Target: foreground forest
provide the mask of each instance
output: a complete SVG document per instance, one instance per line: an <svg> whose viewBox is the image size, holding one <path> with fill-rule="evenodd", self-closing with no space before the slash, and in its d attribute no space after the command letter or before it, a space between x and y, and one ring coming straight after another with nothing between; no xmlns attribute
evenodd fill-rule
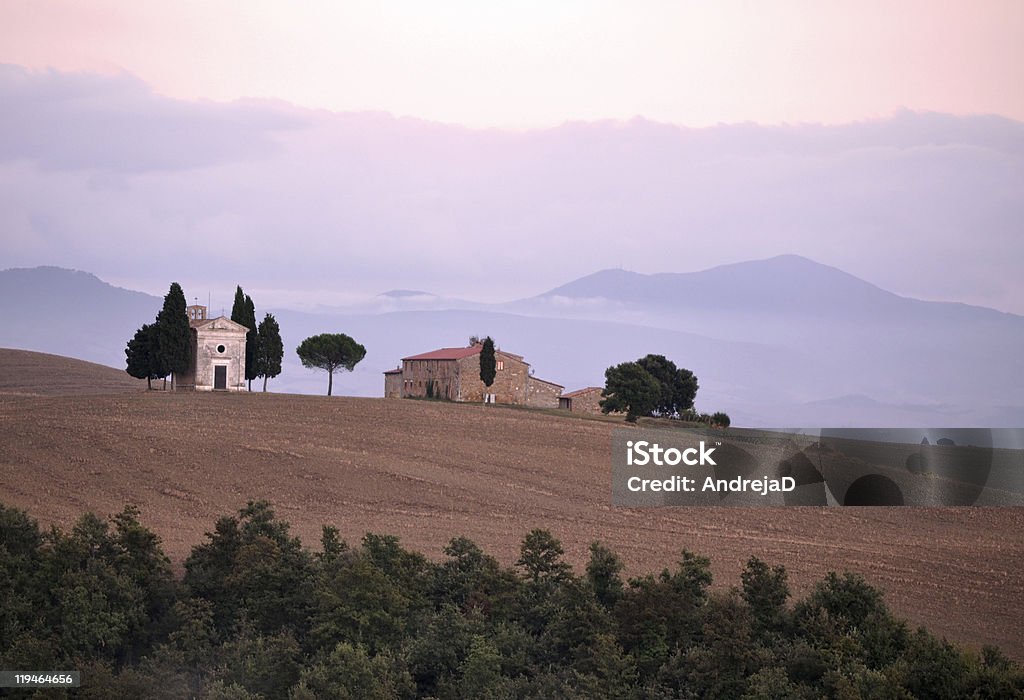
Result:
<svg viewBox="0 0 1024 700"><path fill-rule="evenodd" d="M525 536L515 568L504 567L465 537L452 539L440 564L402 548L394 536L367 534L356 547L341 540L333 527L324 527L320 551L307 550L265 502L252 502L235 517L223 517L184 562L184 578L176 578L156 536L142 525L131 506L107 521L86 513L70 531L44 531L21 510L0 506L0 667L28 671L81 670L82 686L73 696L88 698L494 698L611 698L1024 697L1024 670L993 647L967 651L891 615L879 592L858 575L830 573L804 598L791 603L785 570L751 557L736 588L711 593L710 560L688 551L662 572L623 581L616 553L596 542L582 577L563 561L560 542L540 528Z"/></svg>

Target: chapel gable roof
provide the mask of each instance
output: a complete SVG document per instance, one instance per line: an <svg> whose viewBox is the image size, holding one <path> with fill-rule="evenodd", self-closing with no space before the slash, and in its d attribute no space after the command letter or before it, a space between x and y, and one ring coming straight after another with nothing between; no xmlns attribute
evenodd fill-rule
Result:
<svg viewBox="0 0 1024 700"><path fill-rule="evenodd" d="M246 333L250 330L245 326L233 321L229 318L223 315L215 318L199 320L190 320L191 328L198 330L225 330Z"/></svg>

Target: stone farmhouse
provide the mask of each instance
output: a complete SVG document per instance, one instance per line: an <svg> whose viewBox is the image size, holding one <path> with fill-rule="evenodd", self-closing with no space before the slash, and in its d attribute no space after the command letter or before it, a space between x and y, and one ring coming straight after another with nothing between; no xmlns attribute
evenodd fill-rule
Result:
<svg viewBox="0 0 1024 700"><path fill-rule="evenodd" d="M495 349L496 375L491 387L485 387L479 376L481 343L475 343L466 347L444 348L404 358L398 368L385 372L385 397L403 398L428 396L462 402L485 402L485 394L490 394L490 402L541 408L558 408L563 386L533 376L530 366L522 356Z"/></svg>
<svg viewBox="0 0 1024 700"><path fill-rule="evenodd" d="M573 412L581 413L600 414L601 412L600 401L602 398L603 387L587 387L568 393L562 394L559 399L559 408Z"/></svg>
<svg viewBox="0 0 1024 700"><path fill-rule="evenodd" d="M224 316L208 319L206 306L192 305L186 309L192 334L192 364L189 370L175 378L175 387L179 390L215 391L242 391L246 389L245 372L245 345L248 329Z"/></svg>

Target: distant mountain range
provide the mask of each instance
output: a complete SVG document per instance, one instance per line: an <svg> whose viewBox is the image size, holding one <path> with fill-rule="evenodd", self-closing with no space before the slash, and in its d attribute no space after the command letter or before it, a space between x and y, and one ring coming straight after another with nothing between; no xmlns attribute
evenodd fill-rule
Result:
<svg viewBox="0 0 1024 700"><path fill-rule="evenodd" d="M844 322L854 321L883 322L977 320L1020 322L1022 317L982 307L946 302L928 302L896 295L838 269L795 255L782 255L770 259L729 264L693 273L640 274L623 270L604 270L573 281L530 299L518 302L519 308L539 310L545 307L600 307L602 302L609 302L629 311L673 318L698 313L703 315L738 314L746 316L778 315Z"/></svg>
<svg viewBox="0 0 1024 700"><path fill-rule="evenodd" d="M367 356L352 375L335 378L341 392L370 396L382 395L381 373L409 354L465 342L470 335L492 335L503 348L524 355L539 377L563 384L567 390L602 383L605 367L651 352L665 354L699 377L698 410L726 410L738 424L761 426L1021 426L1024 416L1024 317L957 303L927 302L895 295L837 269L790 255L722 266L695 273L645 275L609 269L567 283L534 297L497 305L447 299L423 291L391 290L367 306L306 312L257 307L257 316L273 311L281 324L286 350L284 372L269 384L273 390L318 393L324 391L324 377L300 367L293 349L304 337L319 332L347 332L368 347ZM162 302L158 297L114 287L87 273L49 267L0 271L0 346L43 351L123 367L124 344L138 326L153 319Z"/></svg>

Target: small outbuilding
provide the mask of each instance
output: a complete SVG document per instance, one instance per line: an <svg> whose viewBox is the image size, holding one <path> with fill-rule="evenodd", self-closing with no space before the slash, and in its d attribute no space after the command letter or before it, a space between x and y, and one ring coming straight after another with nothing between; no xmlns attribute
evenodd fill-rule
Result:
<svg viewBox="0 0 1024 700"><path fill-rule="evenodd" d="M384 372L385 382L385 398L401 398L402 394L402 367L390 370Z"/></svg>
<svg viewBox="0 0 1024 700"><path fill-rule="evenodd" d="M573 412L597 414L601 413L600 400L601 402L603 389L602 387L588 387L561 395L559 399L559 408Z"/></svg>

